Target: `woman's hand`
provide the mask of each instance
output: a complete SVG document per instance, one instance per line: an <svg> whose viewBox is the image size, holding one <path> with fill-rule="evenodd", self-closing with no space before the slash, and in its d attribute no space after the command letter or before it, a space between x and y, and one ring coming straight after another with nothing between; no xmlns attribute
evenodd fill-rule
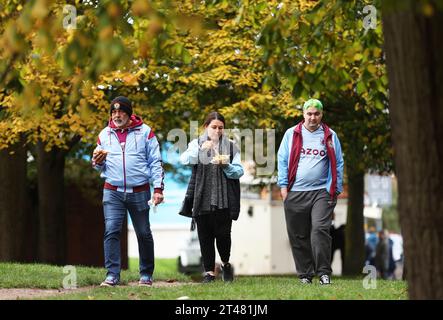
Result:
<svg viewBox="0 0 443 320"><path fill-rule="evenodd" d="M212 149L214 145L215 144L211 141L210 140L206 141L202 144L201 149Z"/></svg>

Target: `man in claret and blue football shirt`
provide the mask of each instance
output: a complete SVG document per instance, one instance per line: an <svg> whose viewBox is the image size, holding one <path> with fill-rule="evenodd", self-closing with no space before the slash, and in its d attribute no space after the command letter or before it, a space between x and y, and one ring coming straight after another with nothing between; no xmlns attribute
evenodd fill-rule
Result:
<svg viewBox="0 0 443 320"><path fill-rule="evenodd" d="M335 132L322 122L323 112L323 105L318 99L311 99L305 102L303 109L304 120L286 131L278 151L278 181L283 199L287 229L297 273L301 282L310 284L315 275L319 276L321 284L330 284L331 268L331 243L330 228L337 197L342 192L343 170L343 159L339 140Z"/></svg>

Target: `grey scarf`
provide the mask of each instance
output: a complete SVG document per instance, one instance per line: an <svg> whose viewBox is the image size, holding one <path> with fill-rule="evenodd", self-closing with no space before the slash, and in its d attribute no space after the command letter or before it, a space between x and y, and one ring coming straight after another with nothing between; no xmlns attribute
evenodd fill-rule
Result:
<svg viewBox="0 0 443 320"><path fill-rule="evenodd" d="M210 161L217 153L226 155L230 155L230 148L231 144L226 136L222 136L219 141L217 150L199 150L199 162L196 169L196 174L194 200L194 209L200 214L204 212L209 212L217 210L229 209L227 178L223 172L222 166L210 163ZM198 139L199 148L205 141L210 140L206 132Z"/></svg>

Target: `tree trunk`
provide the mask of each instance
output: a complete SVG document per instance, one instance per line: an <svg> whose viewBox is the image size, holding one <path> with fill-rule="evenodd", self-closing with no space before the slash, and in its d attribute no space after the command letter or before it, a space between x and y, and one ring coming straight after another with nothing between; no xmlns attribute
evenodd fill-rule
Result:
<svg viewBox="0 0 443 320"><path fill-rule="evenodd" d="M364 171L347 166L348 186L348 198L347 219L345 231L345 264L343 268L343 275L361 275L364 264L364 243L365 239L364 234L364 219L363 215L364 203Z"/></svg>
<svg viewBox="0 0 443 320"><path fill-rule="evenodd" d="M42 262L61 265L65 263L66 253L66 228L64 206L64 179L65 151L55 148L48 152L44 150L45 145L40 142L36 145L37 155L38 187L39 236L39 262Z"/></svg>
<svg viewBox="0 0 443 320"><path fill-rule="evenodd" d="M399 188L399 208L400 220L404 242L405 259L408 270L407 277L410 299L443 299L443 144L443 42L441 38L443 31L443 11L434 7L427 10L428 16L423 15L420 2L402 0L394 1L383 1L383 22L389 81L390 103L390 110L396 170Z"/></svg>
<svg viewBox="0 0 443 320"><path fill-rule="evenodd" d="M26 260L26 245L28 244L25 234L26 222L29 220L27 216L26 203L27 199L26 194L26 180L27 158L26 149L21 144L17 144L7 149L0 150L0 261L17 261L22 262Z"/></svg>

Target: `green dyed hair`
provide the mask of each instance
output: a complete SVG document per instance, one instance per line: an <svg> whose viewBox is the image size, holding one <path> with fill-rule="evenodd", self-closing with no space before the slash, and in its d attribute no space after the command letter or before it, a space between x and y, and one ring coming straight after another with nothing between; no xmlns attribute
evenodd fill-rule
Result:
<svg viewBox="0 0 443 320"><path fill-rule="evenodd" d="M313 107L320 111L323 111L323 106L321 102L317 99L310 99L306 101L303 106L303 111L311 107Z"/></svg>

